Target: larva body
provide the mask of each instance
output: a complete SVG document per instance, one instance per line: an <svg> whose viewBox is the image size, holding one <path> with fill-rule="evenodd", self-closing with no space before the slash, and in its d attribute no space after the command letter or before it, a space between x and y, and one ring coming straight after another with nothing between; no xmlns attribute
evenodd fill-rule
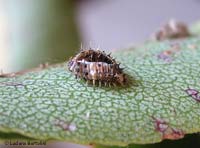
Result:
<svg viewBox="0 0 200 148"><path fill-rule="evenodd" d="M69 71L70 71L75 74L76 78L81 78L87 81L88 82L92 82L94 86L97 82L100 86L101 84L108 85L124 85L126 81L125 75L122 71L122 69L118 66L120 65L116 63L114 59L109 56L111 55L106 55L105 53L98 50L93 50L89 49L91 50L86 50L81 52L69 61L68 66Z"/></svg>

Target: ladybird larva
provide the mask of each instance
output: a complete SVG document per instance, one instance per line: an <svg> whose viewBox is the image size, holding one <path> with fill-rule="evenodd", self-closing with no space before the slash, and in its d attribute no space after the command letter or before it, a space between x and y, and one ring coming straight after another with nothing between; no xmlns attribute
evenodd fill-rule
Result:
<svg viewBox="0 0 200 148"><path fill-rule="evenodd" d="M77 77L75 78L80 78L86 80L88 84L92 82L94 86L97 82L98 83L100 87L102 84L107 85L124 85L126 82L126 76L123 72L123 69L118 66L121 65L117 63L114 58L111 57L110 54L106 55L107 54L103 51L90 49L88 50L84 50L79 53L74 57L69 60L68 65L68 69Z"/></svg>

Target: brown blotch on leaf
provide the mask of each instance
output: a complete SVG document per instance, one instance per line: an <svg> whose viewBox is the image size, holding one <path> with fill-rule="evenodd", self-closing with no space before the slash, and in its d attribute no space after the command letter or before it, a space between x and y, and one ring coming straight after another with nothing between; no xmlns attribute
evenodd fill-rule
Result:
<svg viewBox="0 0 200 148"><path fill-rule="evenodd" d="M185 134L182 130L179 129L169 128L164 132L163 137L163 139L169 139L174 140L183 138Z"/></svg>
<svg viewBox="0 0 200 148"><path fill-rule="evenodd" d="M155 125L155 130L161 132L167 131L166 130L168 127L167 121L166 123L164 120L158 118L152 117L154 121Z"/></svg>
<svg viewBox="0 0 200 148"><path fill-rule="evenodd" d="M162 139L169 139L174 140L178 139L183 138L185 134L184 133L182 130L173 128L169 126L169 124L165 121L163 119L152 117L153 119L154 124L155 128L156 131L161 133L162 135Z"/></svg>
<svg viewBox="0 0 200 148"><path fill-rule="evenodd" d="M163 40L170 39L174 39L188 37L190 36L190 33L188 27L185 23L175 20L172 19L170 20L162 26L152 35L152 39L155 40L161 41Z"/></svg>
<svg viewBox="0 0 200 148"><path fill-rule="evenodd" d="M172 62L173 59L172 58L169 54L165 52L162 52L158 54L157 57L157 58L162 60L168 63Z"/></svg>
<svg viewBox="0 0 200 148"><path fill-rule="evenodd" d="M157 58L162 60L168 63L171 62L172 62L173 58L175 55L176 54L180 51L180 47L179 44L173 44L172 46L171 44L171 48L164 51L163 51L157 55Z"/></svg>
<svg viewBox="0 0 200 148"><path fill-rule="evenodd" d="M89 146L94 146L94 143L89 143Z"/></svg>

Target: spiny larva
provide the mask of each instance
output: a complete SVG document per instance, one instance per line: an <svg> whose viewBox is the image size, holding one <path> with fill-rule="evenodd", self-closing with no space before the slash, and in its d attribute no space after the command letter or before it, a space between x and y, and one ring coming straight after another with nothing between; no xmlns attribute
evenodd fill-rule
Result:
<svg viewBox="0 0 200 148"><path fill-rule="evenodd" d="M115 61L115 59L110 56L110 54L107 55L104 51L90 49L84 50L83 50L68 61L68 69L74 74L76 78L79 78L84 79L87 83L91 83L94 85L98 83L100 87L102 84L107 85L115 85L113 86L120 85L124 85L126 82L126 76L123 72L123 69L119 67L120 64Z"/></svg>

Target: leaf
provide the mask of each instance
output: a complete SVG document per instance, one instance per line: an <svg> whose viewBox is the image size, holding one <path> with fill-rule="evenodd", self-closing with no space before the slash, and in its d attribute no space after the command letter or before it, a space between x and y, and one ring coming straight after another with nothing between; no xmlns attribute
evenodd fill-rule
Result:
<svg viewBox="0 0 200 148"><path fill-rule="evenodd" d="M8 142L6 141L13 140L13 141L16 140L35 140L28 137L26 137L16 133L7 133L1 132L0 135L0 144L3 143Z"/></svg>
<svg viewBox="0 0 200 148"><path fill-rule="evenodd" d="M26 73L22 75L10 75L10 77L0 78L0 131L16 133L33 138L46 140L51 139L86 144L96 144L124 146L132 143L143 144L160 142L164 139L176 139L183 138L185 134L200 132L200 105L199 101L200 79L200 39L197 37L183 40L168 41L162 42L149 42L142 46L137 48L131 48L113 53L113 56L119 61L125 69L125 73L129 76L130 85L123 87L106 87L88 86L83 80L76 80L74 76L67 70L66 63L36 71Z"/></svg>

